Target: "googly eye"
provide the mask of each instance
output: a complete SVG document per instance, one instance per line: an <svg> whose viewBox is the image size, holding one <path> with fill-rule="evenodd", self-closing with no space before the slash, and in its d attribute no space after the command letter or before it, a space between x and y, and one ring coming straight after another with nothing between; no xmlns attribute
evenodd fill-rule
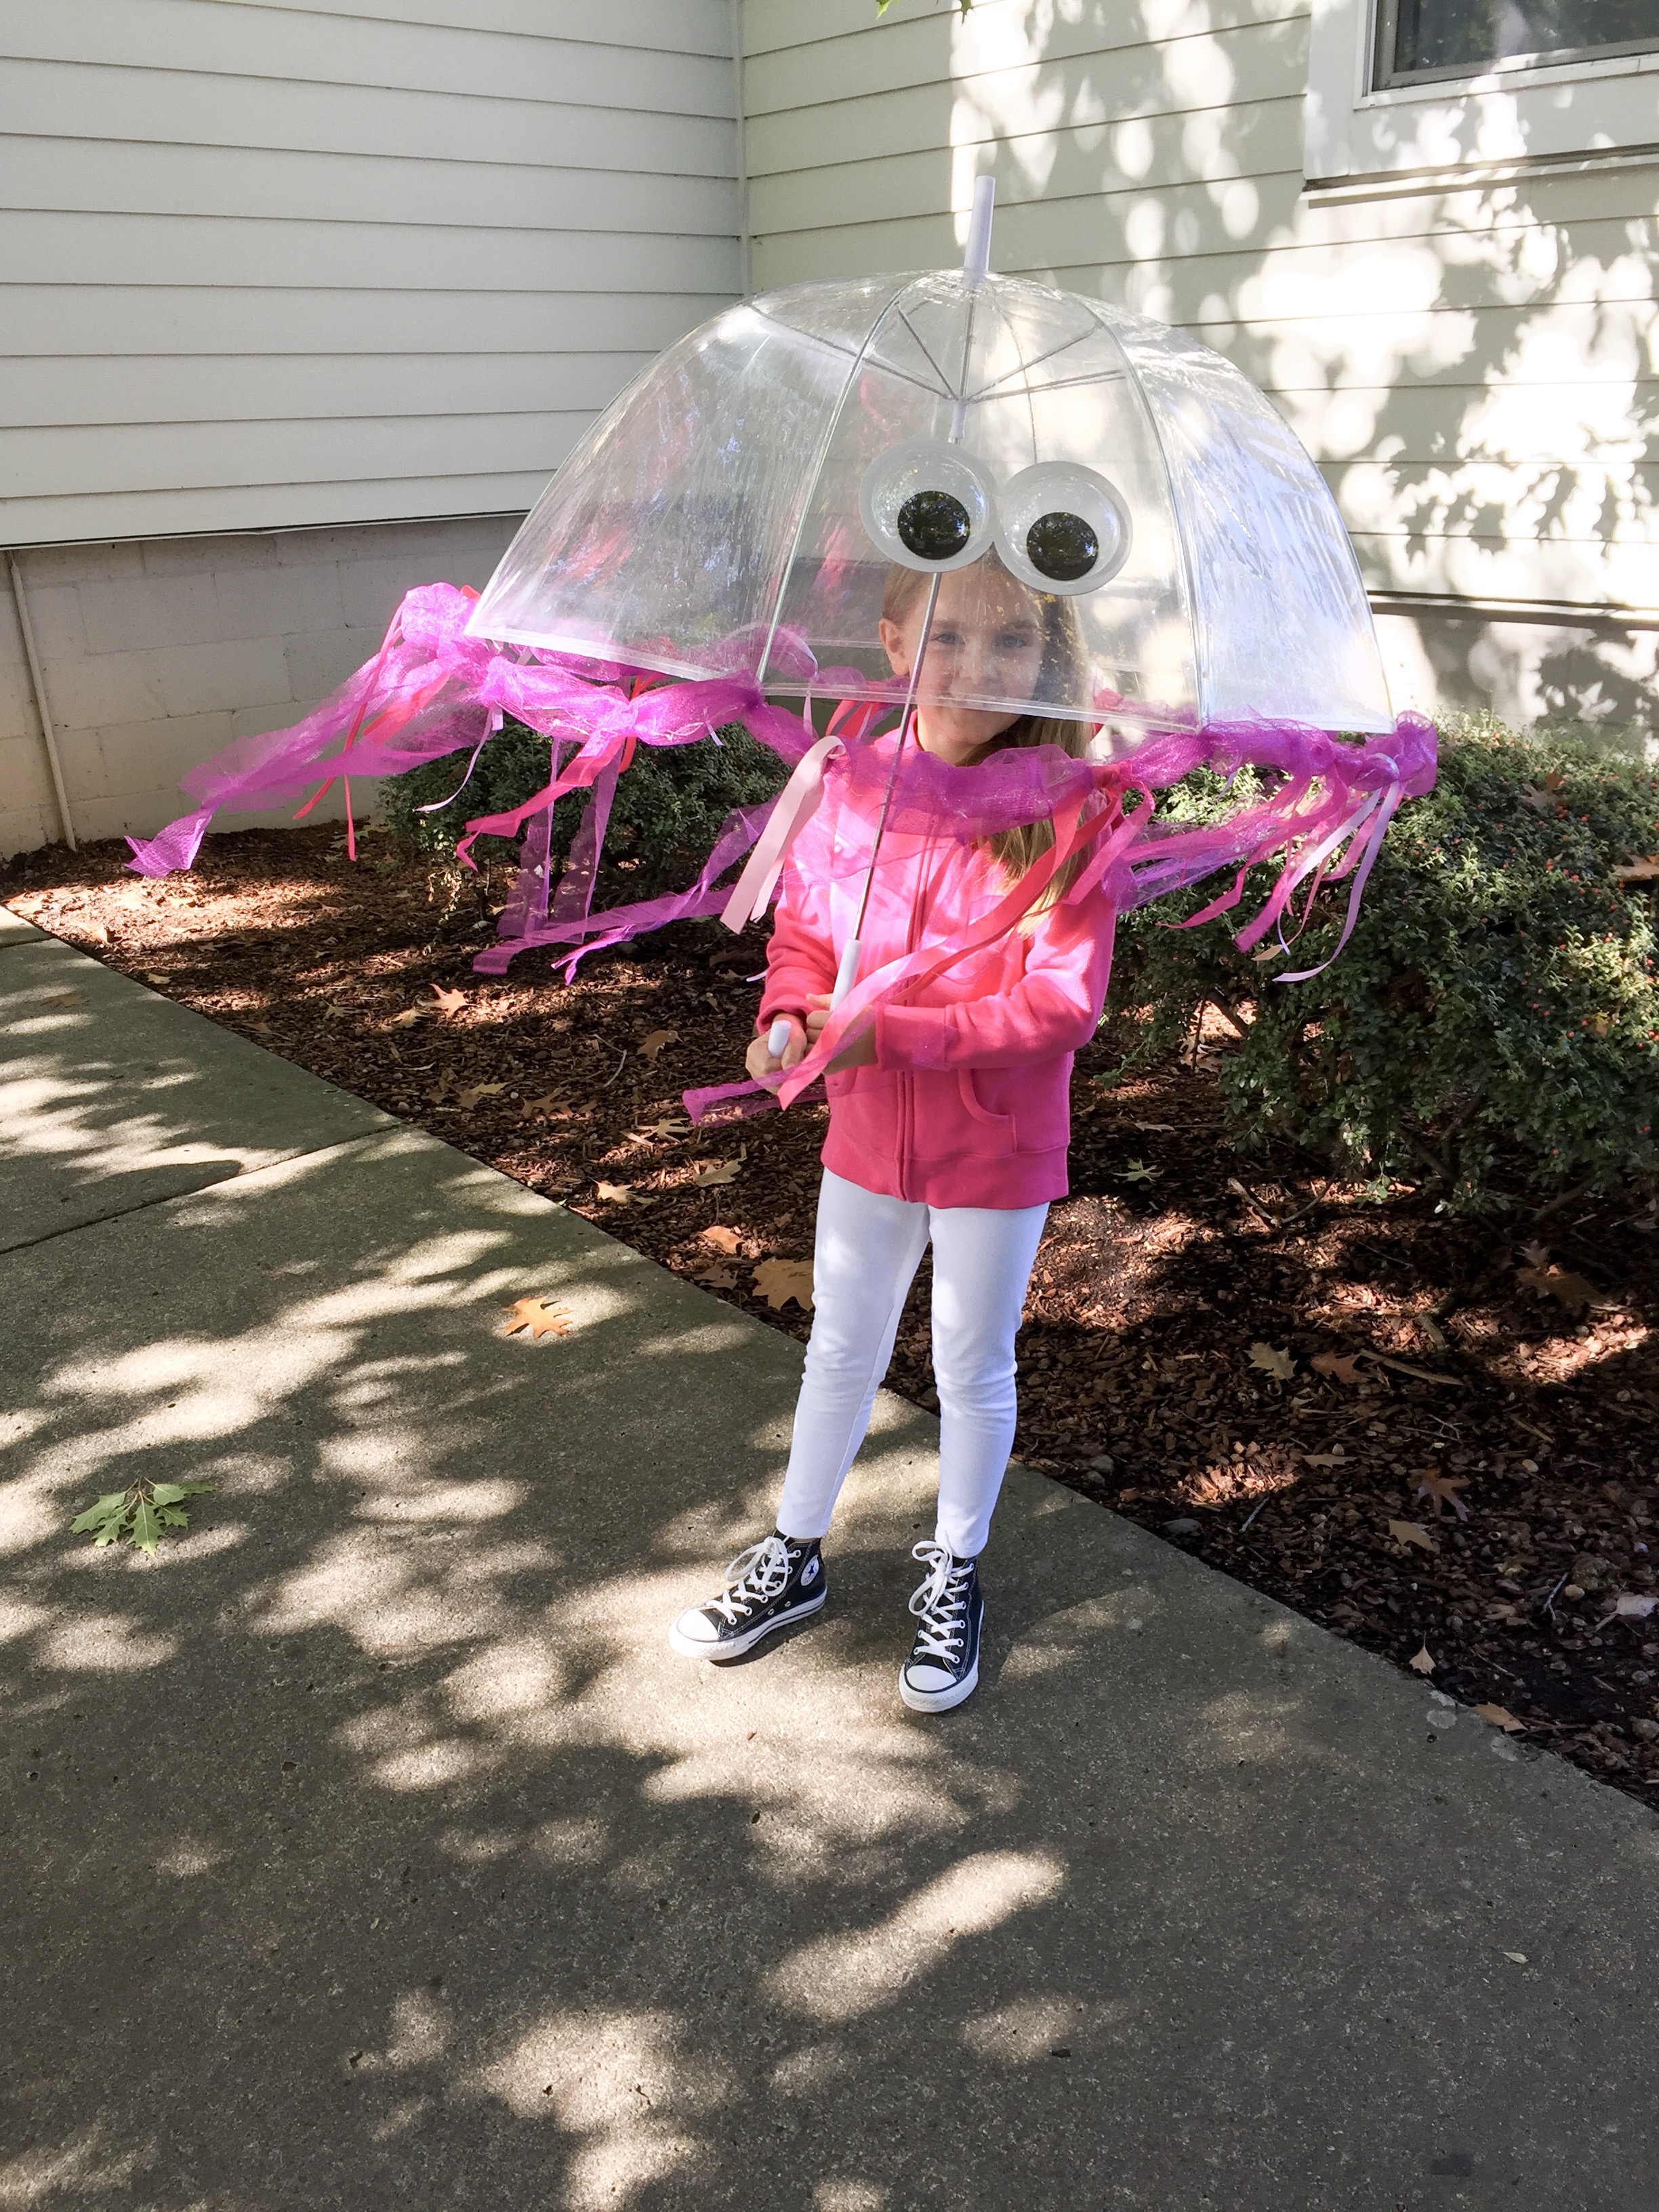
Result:
<svg viewBox="0 0 1659 2212"><path fill-rule="evenodd" d="M866 471L860 487L860 512L869 536L890 560L925 573L945 573L967 565L982 556L991 542L995 515L991 493L974 462L961 448L938 440L919 438L903 441L879 457Z"/></svg>
<svg viewBox="0 0 1659 2212"><path fill-rule="evenodd" d="M1115 574L1127 557L1133 536L1128 512L1121 495L1105 478L1077 463L1042 463L1020 473L1004 486L998 502L997 544L1006 566L1031 587L1048 593L1078 595L1097 589Z"/></svg>

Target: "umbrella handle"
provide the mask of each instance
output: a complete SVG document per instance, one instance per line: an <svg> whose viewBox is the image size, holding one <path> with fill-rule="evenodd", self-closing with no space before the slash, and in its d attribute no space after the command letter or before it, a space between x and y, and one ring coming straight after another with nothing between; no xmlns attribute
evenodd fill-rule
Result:
<svg viewBox="0 0 1659 2212"><path fill-rule="evenodd" d="M854 937L848 941L842 951L830 1000L831 1010L837 1008L848 995L856 981L860 948L859 938Z"/></svg>

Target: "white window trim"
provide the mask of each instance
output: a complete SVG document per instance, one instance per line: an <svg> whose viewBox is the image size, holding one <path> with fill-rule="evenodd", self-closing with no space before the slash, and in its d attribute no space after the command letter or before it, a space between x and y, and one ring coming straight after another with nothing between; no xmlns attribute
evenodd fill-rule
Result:
<svg viewBox="0 0 1659 2212"><path fill-rule="evenodd" d="M1644 155L1659 161L1659 51L1547 66L1504 68L1466 79L1444 80L1370 90L1375 26L1374 0L1314 0L1305 107L1304 170L1309 186L1456 179L1519 167L1620 165Z"/></svg>

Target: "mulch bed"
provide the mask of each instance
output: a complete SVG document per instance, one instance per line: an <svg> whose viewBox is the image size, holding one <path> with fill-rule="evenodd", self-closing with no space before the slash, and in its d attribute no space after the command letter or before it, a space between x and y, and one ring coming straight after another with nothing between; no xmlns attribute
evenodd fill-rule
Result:
<svg viewBox="0 0 1659 2212"><path fill-rule="evenodd" d="M1097 1081L1119 1058L1105 1038L1079 1060L1072 1197L1053 1208L1022 1334L1020 1457L1332 1629L1422 1673L1425 1689L1504 1715L1496 1721L1651 1803L1659 1787L1659 1473L1656 1473L1656 1202L1645 1194L1539 1205L1522 1193L1497 1225L1439 1216L1429 1194L1339 1183L1295 1147L1237 1155L1224 1136L1213 1068L1224 1042L1200 1037L1181 1060L1112 1089ZM534 955L500 981L471 973L507 878L468 880L398 856L373 834L355 866L328 827L212 838L194 874L149 883L125 872L125 845L33 853L0 872L0 898L40 927L554 1198L716 1295L804 1339L809 1318L762 1261L810 1258L822 1107L695 1132L683 1120L682 1089L734 1079L751 1024L764 937L688 924L586 963L568 988ZM891 1386L932 1406L925 1266L900 1330Z"/></svg>

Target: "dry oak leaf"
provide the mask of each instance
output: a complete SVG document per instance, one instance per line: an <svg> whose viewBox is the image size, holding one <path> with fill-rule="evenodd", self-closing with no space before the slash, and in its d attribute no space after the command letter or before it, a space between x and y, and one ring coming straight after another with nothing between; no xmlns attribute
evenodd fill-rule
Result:
<svg viewBox="0 0 1659 2212"><path fill-rule="evenodd" d="M1427 1529L1420 1524L1391 1517L1388 1522L1389 1533L1403 1547L1415 1546L1431 1553L1437 1552L1438 1548Z"/></svg>
<svg viewBox="0 0 1659 2212"><path fill-rule="evenodd" d="M1525 1732L1525 1723L1518 1720L1504 1708L1496 1704L1480 1704L1473 1708L1476 1714L1509 1734Z"/></svg>
<svg viewBox="0 0 1659 2212"><path fill-rule="evenodd" d="M525 1118L550 1115L563 1103L563 1093L550 1093L524 1102L521 1107L521 1116Z"/></svg>
<svg viewBox="0 0 1659 2212"><path fill-rule="evenodd" d="M741 1173L743 1163L736 1160L725 1160L707 1164L698 1169L691 1179L691 1188L702 1188L729 1184Z"/></svg>
<svg viewBox="0 0 1659 2212"><path fill-rule="evenodd" d="M653 1063L665 1047L678 1041L678 1032L670 1029L651 1030L641 1040L638 1048L641 1056L648 1063Z"/></svg>
<svg viewBox="0 0 1659 2212"><path fill-rule="evenodd" d="M417 1024L425 1018L427 1011L424 1007L416 1006L402 1011L392 1018L391 1025L399 1027L409 1027Z"/></svg>
<svg viewBox="0 0 1659 2212"><path fill-rule="evenodd" d="M630 1136L641 1141L656 1139L665 1139L690 1133L692 1126L689 1120L665 1119L629 1132Z"/></svg>
<svg viewBox="0 0 1659 2212"><path fill-rule="evenodd" d="M701 1231L699 1241L710 1244L719 1250L727 1254L736 1254L740 1242L739 1232L732 1228L722 1225L713 1225Z"/></svg>
<svg viewBox="0 0 1659 2212"><path fill-rule="evenodd" d="M502 1082L492 1082L471 1086L458 1092L457 1103L464 1110L473 1110L484 1098L501 1094L507 1086Z"/></svg>
<svg viewBox="0 0 1659 2212"><path fill-rule="evenodd" d="M447 1018L461 1011L466 1002L466 993L458 988L447 988L434 985L431 987L434 996L434 1005L441 1015Z"/></svg>
<svg viewBox="0 0 1659 2212"><path fill-rule="evenodd" d="M634 1202L634 1190L632 1185L601 1181L596 1184L596 1196L602 1201L627 1205Z"/></svg>
<svg viewBox="0 0 1659 2212"><path fill-rule="evenodd" d="M1626 865L1615 866L1611 872L1614 879L1620 881L1647 881L1659 879L1659 855L1632 856Z"/></svg>
<svg viewBox="0 0 1659 2212"><path fill-rule="evenodd" d="M1314 1371L1352 1387L1359 1387L1361 1381L1358 1364L1362 1354L1342 1355L1328 1352L1315 1355L1310 1364Z"/></svg>
<svg viewBox="0 0 1659 2212"><path fill-rule="evenodd" d="M1553 1297L1571 1316L1585 1310L1596 1297L1594 1286L1581 1275L1553 1265L1548 1267L1531 1267L1518 1270L1517 1279L1524 1288Z"/></svg>
<svg viewBox="0 0 1659 2212"><path fill-rule="evenodd" d="M775 1310L793 1301L805 1311L813 1307L813 1270L811 1262L769 1259L757 1263L753 1269L753 1288Z"/></svg>
<svg viewBox="0 0 1659 2212"><path fill-rule="evenodd" d="M1419 1498L1429 1498L1433 1500L1436 1519L1441 1518L1443 1505L1450 1505L1460 1521L1468 1521L1470 1510L1457 1493L1467 1486L1468 1477L1444 1477L1437 1467L1419 1469L1413 1494Z"/></svg>
<svg viewBox="0 0 1659 2212"><path fill-rule="evenodd" d="M1432 1674L1437 1664L1425 1644L1407 1663L1413 1670L1425 1676Z"/></svg>
<svg viewBox="0 0 1659 2212"><path fill-rule="evenodd" d="M1340 1447L1328 1453L1316 1453L1308 1452L1301 1455L1304 1463L1310 1466L1329 1468L1346 1465L1346 1455Z"/></svg>
<svg viewBox="0 0 1659 2212"><path fill-rule="evenodd" d="M707 1267L692 1279L696 1282L714 1289L726 1290L736 1287L738 1278L734 1270L725 1263L714 1262Z"/></svg>
<svg viewBox="0 0 1659 2212"><path fill-rule="evenodd" d="M1287 1351L1275 1348L1259 1340L1250 1346L1249 1358L1251 1364L1279 1380L1289 1380L1294 1376L1296 1362Z"/></svg>
<svg viewBox="0 0 1659 2212"><path fill-rule="evenodd" d="M516 1301L509 1310L509 1319L501 1332L503 1335L511 1336L527 1330L535 1342L549 1333L562 1337L569 1333L568 1309L549 1304L543 1296L525 1297Z"/></svg>

